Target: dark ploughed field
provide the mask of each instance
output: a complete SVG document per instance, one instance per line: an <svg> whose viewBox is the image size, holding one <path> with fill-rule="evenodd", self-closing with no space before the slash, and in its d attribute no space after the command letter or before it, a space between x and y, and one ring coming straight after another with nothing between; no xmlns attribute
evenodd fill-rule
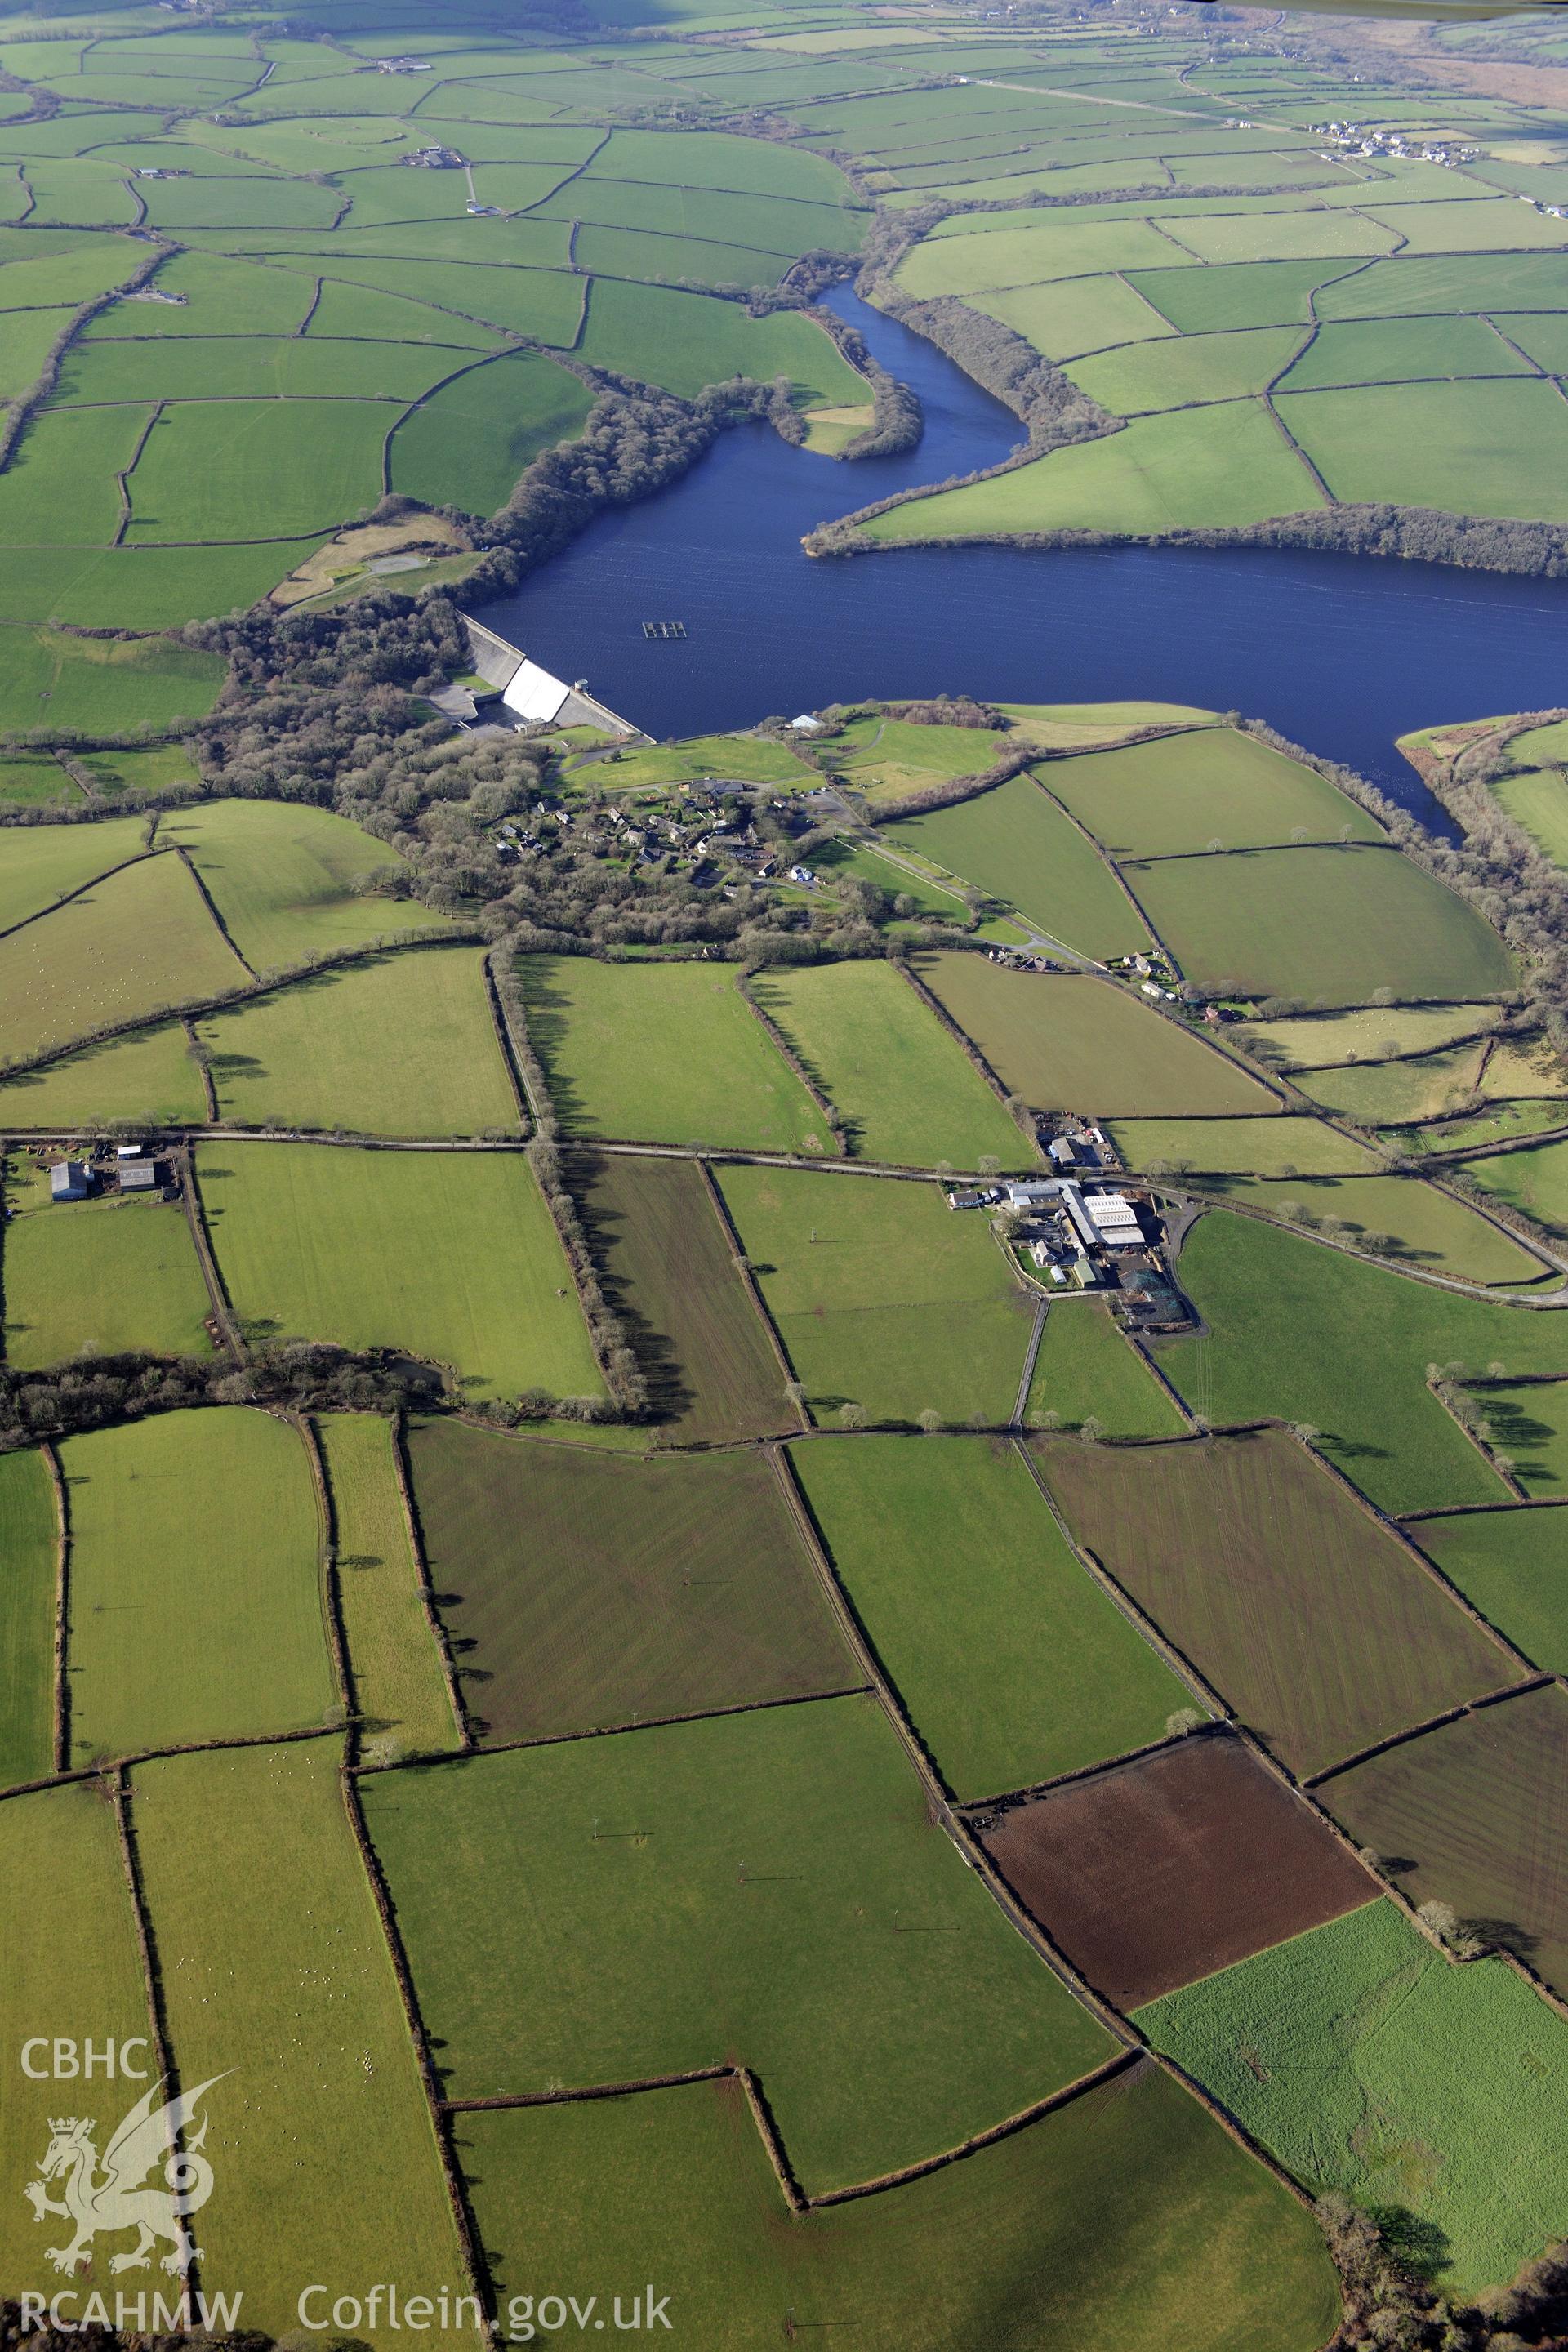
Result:
<svg viewBox="0 0 1568 2352"><path fill-rule="evenodd" d="M1370 1901L1377 1884L1324 1825L1232 1735L1216 1733L1193 1738L1031 1799L997 1817L983 1842L1020 1897L1093 1986L1120 2007L1130 2010Z"/></svg>

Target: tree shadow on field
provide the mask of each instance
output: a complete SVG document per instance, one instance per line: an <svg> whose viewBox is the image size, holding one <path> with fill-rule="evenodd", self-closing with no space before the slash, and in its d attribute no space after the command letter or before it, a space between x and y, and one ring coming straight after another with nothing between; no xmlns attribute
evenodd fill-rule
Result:
<svg viewBox="0 0 1568 2352"><path fill-rule="evenodd" d="M1497 1951L1508 1953L1529 1964L1539 1947L1539 1937L1516 1922L1501 1917L1479 1916L1465 1917L1460 1923L1463 1931Z"/></svg>
<svg viewBox="0 0 1568 2352"><path fill-rule="evenodd" d="M1430 2282L1453 2261L1448 2235L1438 2224L1400 2205L1373 2204L1366 2210L1382 2235L1387 2250L1401 2268Z"/></svg>
<svg viewBox="0 0 1568 2352"><path fill-rule="evenodd" d="M640 1311L635 1291L619 1275L621 1240L629 1220L622 1212L609 1208L596 1194L595 1181L597 1165L590 1155L565 1155L566 1183L575 1204L607 1302L621 1323L646 1382L650 1416L658 1422L677 1422L698 1402L695 1392L688 1383L673 1340Z"/></svg>
<svg viewBox="0 0 1568 2352"><path fill-rule="evenodd" d="M546 977L540 960L526 956L518 958L517 973L524 1004L528 1038L542 1066L558 1122L562 1129L582 1131L590 1122L586 1119L582 1095L562 1066L562 1056L568 1042L573 1007L568 993Z"/></svg>

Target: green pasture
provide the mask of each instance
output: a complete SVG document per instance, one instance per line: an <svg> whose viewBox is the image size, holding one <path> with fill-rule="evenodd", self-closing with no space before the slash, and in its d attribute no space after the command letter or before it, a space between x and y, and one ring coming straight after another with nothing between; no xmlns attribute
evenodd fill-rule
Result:
<svg viewBox="0 0 1568 2352"><path fill-rule="evenodd" d="M825 1118L739 992L737 967L703 961L614 964L582 958L524 957L518 963L532 1045L543 1066L555 1113L568 1134L683 1144L699 1142L759 1150L824 1151L831 1148Z"/></svg>
<svg viewBox="0 0 1568 2352"><path fill-rule="evenodd" d="M1522 1314L1502 1303L1450 1294L1258 1221L1215 1213L1205 1216L1183 1246L1180 1282L1207 1326L1205 1333L1154 1342L1159 1363L1192 1409L1220 1424L1272 1415L1317 1428L1324 1454L1385 1511L1397 1512L1502 1500L1505 1493L1490 1467L1426 1386L1426 1367L1458 1364L1477 1373L1497 1361L1510 1373L1568 1373L1568 1339L1552 1315Z"/></svg>
<svg viewBox="0 0 1568 2352"><path fill-rule="evenodd" d="M1297 996L1331 1004L1363 1003L1385 987L1397 998L1463 999L1507 992L1514 983L1513 961L1503 942L1471 908L1408 858L1387 847L1307 845L1221 856L1188 857L1131 866L1128 877L1157 931L1187 977L1204 990L1266 996Z"/></svg>
<svg viewBox="0 0 1568 2352"><path fill-rule="evenodd" d="M142 628L163 629L251 605L313 552L324 533L249 545L159 546L146 543L86 546L37 544L29 548L26 563L14 563L0 572L0 624L52 621L85 629L122 627L129 608Z"/></svg>
<svg viewBox="0 0 1568 2352"><path fill-rule="evenodd" d="M888 894L900 920L915 914L936 917L952 924L967 920L967 905L958 882L943 885L883 855L873 844L876 835L838 835L812 854L816 872L861 880Z"/></svg>
<svg viewBox="0 0 1568 2352"><path fill-rule="evenodd" d="M1414 383L1426 379L1506 376L1531 373L1527 364L1484 320L1461 317L1417 317L1324 326L1285 378L1280 389L1290 392L1373 383Z"/></svg>
<svg viewBox="0 0 1568 2352"><path fill-rule="evenodd" d="M174 845L189 857L238 952L263 975L323 954L411 930L437 930L445 919L414 899L378 896L367 887L374 877L396 873L397 855L348 819L306 803L237 799L206 802L163 818L157 837L160 845Z"/></svg>
<svg viewBox="0 0 1568 2352"><path fill-rule="evenodd" d="M824 768L874 801L896 798L936 782L983 772L1010 744L1005 731L927 723L894 718L875 706L844 715L816 742Z"/></svg>
<svg viewBox="0 0 1568 2352"><path fill-rule="evenodd" d="M518 1105L499 1044L486 982L482 950L468 947L405 949L320 971L199 1024L198 1036L208 1053L222 1119L244 1125L430 1139L520 1130Z"/></svg>
<svg viewBox="0 0 1568 2352"><path fill-rule="evenodd" d="M120 736L143 727L155 731L184 719L200 719L210 709L227 670L224 658L159 637L90 639L49 627L0 626L0 726L20 733L36 728Z"/></svg>
<svg viewBox="0 0 1568 2352"><path fill-rule="evenodd" d="M1252 848L1283 843L1299 837L1382 842L1386 837L1378 821L1313 771L1238 728L1211 727L1053 761L1039 772L1045 787L1117 856L1162 857L1215 848Z"/></svg>
<svg viewBox="0 0 1568 2352"><path fill-rule="evenodd" d="M788 748L767 738L744 734L699 736L680 741L634 746L572 771L574 777L616 794L647 786L716 779L773 783L789 788L814 788L820 782L816 772L795 757Z"/></svg>
<svg viewBox="0 0 1568 2352"><path fill-rule="evenodd" d="M1489 1286L1511 1286L1544 1281L1547 1269L1500 1228L1447 1192L1409 1176L1352 1173L1348 1175L1305 1174L1291 1178L1237 1174L1211 1180L1225 1198L1386 1255L1392 1264Z"/></svg>
<svg viewBox="0 0 1568 2352"><path fill-rule="evenodd" d="M655 383L685 397L693 397L705 386L741 374L765 382L784 374L815 404L854 405L868 398L868 382L844 360L828 336L811 320L786 310L755 320L739 305L689 292L602 276L593 280L578 356L591 364L636 380Z"/></svg>
<svg viewBox="0 0 1568 2352"><path fill-rule="evenodd" d="M1058 362L1172 335L1177 331L1125 278L1105 274L970 297L969 307L983 310L1011 328L1044 355Z"/></svg>
<svg viewBox="0 0 1568 2352"><path fill-rule="evenodd" d="M130 749L73 755L73 764L82 768L91 779L93 790L107 801L135 801L146 795L184 787L197 788L200 779L194 755L183 740L140 749Z"/></svg>
<svg viewBox="0 0 1568 2352"><path fill-rule="evenodd" d="M723 1196L783 1343L819 1423L854 1404L874 1422L911 1422L928 1409L952 1423L977 1414L994 1426L1011 1419L1027 1339L1029 1307L983 1216L951 1213L939 1185L739 1165L717 1171Z"/></svg>
<svg viewBox="0 0 1568 2352"><path fill-rule="evenodd" d="M1558 1140L1466 1162L1468 1175L1489 1193L1531 1218L1537 1223L1557 1234L1568 1233L1568 1143Z"/></svg>
<svg viewBox="0 0 1568 2352"><path fill-rule="evenodd" d="M310 310L315 275L209 253L181 251L162 263L153 282L161 292L186 297L183 304L123 300L97 314L84 331L85 345L110 340L247 334L293 334ZM0 272L0 292L5 273Z"/></svg>
<svg viewBox="0 0 1568 2352"><path fill-rule="evenodd" d="M328 1481L333 1517L335 1580L363 1760L378 1763L454 1748L458 1735L436 1635L426 1609L394 1458L391 1423L368 1412L322 1414L314 1424Z"/></svg>
<svg viewBox="0 0 1568 2352"><path fill-rule="evenodd" d="M146 257L122 238L107 235L64 235L52 241L49 232L34 231L0 256L0 310L11 310L58 306L79 307L124 282Z"/></svg>
<svg viewBox="0 0 1568 2352"><path fill-rule="evenodd" d="M44 1456L34 1449L0 1455L0 1787L47 1777L54 1766L55 1680L54 1637L58 1575L59 1529L53 1482Z"/></svg>
<svg viewBox="0 0 1568 2352"><path fill-rule="evenodd" d="M1568 1518L1556 1511L1508 1507L1420 1521L1409 1530L1422 1549L1482 1615L1545 1673L1568 1674L1568 1611L1564 1605L1564 1580L1568 1569L1563 1539L1568 1536ZM1532 1419L1538 1417L1533 1401L1544 1392L1520 1389L1515 1395ZM1493 1392L1481 1390L1475 1397L1483 1412L1489 1412ZM1504 1443L1500 1422L1498 1444Z"/></svg>
<svg viewBox="0 0 1568 2352"><path fill-rule="evenodd" d="M1500 1016L1494 1008L1478 1004L1446 1005L1436 1004L1360 1008L1249 1022L1244 1033L1249 1048L1260 1044L1270 1067L1315 1069L1360 1062L1383 1062L1405 1055L1422 1055L1490 1029Z"/></svg>
<svg viewBox="0 0 1568 2352"><path fill-rule="evenodd" d="M60 1448L71 1534L68 1664L73 1764L195 1741L290 1730L323 1721L337 1695L327 1636L319 1519L308 1457L300 1433L277 1417L241 1406L170 1413L66 1440Z"/></svg>
<svg viewBox="0 0 1568 2352"><path fill-rule="evenodd" d="M68 902L0 938L0 1055L21 1057L77 1039L107 1024L135 1019L184 1000L217 993L245 983L246 971L212 920L199 890L178 858L163 854L139 861L90 885Z"/></svg>
<svg viewBox="0 0 1568 2352"><path fill-rule="evenodd" d="M795 256L709 239L618 227L588 226L577 229L573 248L579 267L593 274L699 287L731 286L773 288L793 264Z"/></svg>
<svg viewBox="0 0 1568 2352"><path fill-rule="evenodd" d="M794 1465L838 1575L887 1674L948 1786L961 1801L974 1801L1079 1769L1162 1738L1167 1717L1191 1696L1073 1557L1020 1454L1008 1444L985 1438L868 1435L803 1443L790 1448Z"/></svg>
<svg viewBox="0 0 1568 2352"><path fill-rule="evenodd" d="M464 319L449 309L444 310L370 286L326 278L305 334L308 342L319 338L372 340L389 343L446 346L453 352L448 365L460 366L462 351L489 351L500 347L503 339L497 331Z"/></svg>
<svg viewBox="0 0 1568 2352"><path fill-rule="evenodd" d="M1172 233L1201 260L1212 264L1253 263L1387 255L1397 242L1400 232L1358 215L1321 211L1304 213L1250 211L1235 208L1204 216L1187 213L1171 221Z"/></svg>
<svg viewBox="0 0 1568 2352"><path fill-rule="evenodd" d="M1134 1346L1119 1328L1106 1306L1095 1298L1054 1298L1046 1320L1026 1402L1025 1422L1037 1426L1054 1413L1057 1425L1077 1431L1092 1418L1110 1438L1180 1436L1186 1425L1180 1412Z"/></svg>
<svg viewBox="0 0 1568 2352"><path fill-rule="evenodd" d="M1191 2073L1310 2191L1337 2188L1359 2204L1412 2215L1432 2253L1438 2286L1462 2299L1503 2282L1556 2237L1568 2185L1568 2129L1562 2088L1568 2073L1568 2026L1498 1959L1458 1968L1446 1961L1385 1900L1377 1902L1163 1999L1137 2013L1152 2042Z"/></svg>
<svg viewBox="0 0 1568 2352"><path fill-rule="evenodd" d="M140 1197L46 1207L14 1216L5 1227L3 1248L5 1359L18 1370L42 1369L74 1356L141 1350L164 1356L209 1354L211 1346L205 1326L211 1308L185 1217L178 1204Z"/></svg>
<svg viewBox="0 0 1568 2352"><path fill-rule="evenodd" d="M0 1083L0 1125L10 1130L32 1130L47 1134L114 1121L152 1126L199 1124L206 1118L204 1090L183 1030L176 1024L165 1024L91 1047Z"/></svg>
<svg viewBox="0 0 1568 2352"><path fill-rule="evenodd" d="M144 848L142 826L130 819L111 819L91 824L0 828L0 935L40 913L111 868L142 857Z"/></svg>
<svg viewBox="0 0 1568 2352"><path fill-rule="evenodd" d="M584 2305L595 2294L605 2308L627 2278L655 2277L671 2291L670 2315L707 2341L762 2347L794 2329L830 2334L849 2307L863 2352L900 2352L918 2339L1061 2352L1247 2352L1266 2339L1274 2352L1313 2352L1336 2325L1338 2294L1310 2219L1165 2074L1147 2064L966 2158L878 2195L821 2209L786 2223L778 2186L738 2084L731 2078L637 2095L462 2116L456 2145L502 2299L546 2273Z"/></svg>
<svg viewBox="0 0 1568 2352"><path fill-rule="evenodd" d="M1560 313L1513 315L1502 313L1490 323L1547 373L1560 378L1568 373L1568 319Z"/></svg>
<svg viewBox="0 0 1568 2352"><path fill-rule="evenodd" d="M1026 226L994 226L986 215L952 215L946 226L949 232L918 244L895 272L898 283L908 295L920 299L951 296L1122 270L1184 266L1184 255L1146 221L1042 216Z"/></svg>
<svg viewBox="0 0 1568 2352"><path fill-rule="evenodd" d="M1237 261L1197 270L1161 268L1131 274L1128 283L1183 335L1199 335L1279 325L1297 325L1304 331L1311 317L1311 295L1329 279L1355 271L1355 263L1288 259L1274 261Z"/></svg>
<svg viewBox="0 0 1568 2352"><path fill-rule="evenodd" d="M1083 391L1111 415L1134 415L1190 406L1194 404L1229 401L1265 392L1288 363L1301 340L1299 329L1272 326L1181 338L1172 342L1135 343L1071 363L1067 372Z"/></svg>
<svg viewBox="0 0 1568 2352"><path fill-rule="evenodd" d="M223 1143L203 1146L196 1163L202 1198L226 1287L242 1324L259 1334L405 1352L447 1370L459 1390L475 1402L541 1388L554 1396L600 1394L603 1387L559 1236L527 1160L517 1153L429 1154L309 1145Z"/></svg>
<svg viewBox="0 0 1568 2352"><path fill-rule="evenodd" d="M920 956L913 967L1007 1087L1039 1110L1072 1110L1098 1117L1148 1118L1271 1113L1279 1103L1258 1080L1175 1019L1163 1019L1130 990L1089 975L1040 975L1005 969L978 955L952 950Z"/></svg>
<svg viewBox="0 0 1568 2352"><path fill-rule="evenodd" d="M1489 781L1489 788L1509 816L1528 834L1544 856L1560 867L1568 868L1568 786L1561 766L1531 770L1524 767ZM1510 750L1518 758L1520 750L1518 738Z"/></svg>
<svg viewBox="0 0 1568 2352"><path fill-rule="evenodd" d="M1498 1382L1476 1392L1474 1400L1484 1416L1493 1447L1513 1463L1513 1476L1530 1498L1554 1498L1568 1494L1568 1385L1540 1382Z"/></svg>
<svg viewBox="0 0 1568 2352"><path fill-rule="evenodd" d="M1259 403L1246 401L1146 417L1098 439L1075 444L964 488L938 491L900 505L859 526L866 537L879 541L1016 534L1084 529L1146 536L1179 529L1241 527L1276 514L1302 512L1323 503L1314 483Z"/></svg>
<svg viewBox="0 0 1568 2352"><path fill-rule="evenodd" d="M0 396L9 401L29 391L38 378L50 349L72 318L72 310L68 308L17 311L0 311ZM4 295L4 272L0 270L0 296Z"/></svg>
<svg viewBox="0 0 1568 2352"><path fill-rule="evenodd" d="M473 362L471 352L353 341L335 342L315 336L278 338L239 335L229 337L98 341L76 344L64 359L50 407L258 398L353 398L405 404L422 396L444 377ZM384 430L395 419L379 419Z"/></svg>
<svg viewBox="0 0 1568 2352"><path fill-rule="evenodd" d="M152 413L147 408L121 408L110 411L47 411L30 421L0 478L0 544L11 550L26 545L106 546L115 534L121 513L116 474L132 465Z"/></svg>
<svg viewBox="0 0 1568 2352"><path fill-rule="evenodd" d="M1330 392L1281 394L1279 411L1338 499L1349 502L1381 500L1474 515L1568 521L1568 408L1553 383L1534 378L1448 383L1372 384Z"/></svg>
<svg viewBox="0 0 1568 2352"><path fill-rule="evenodd" d="M837 165L801 146L777 144L724 133L616 129L594 160L595 175L684 189L737 192L835 207L857 223L862 207Z"/></svg>
<svg viewBox="0 0 1568 2352"><path fill-rule="evenodd" d="M908 1166L974 1168L988 1155L1008 1169L1034 1166L1039 1157L966 1055L898 970L883 961L866 961L769 972L752 982L756 1000L785 1036L816 1086L839 1114L851 1156Z"/></svg>
<svg viewBox="0 0 1568 2352"><path fill-rule="evenodd" d="M1373 1173L1382 1163L1364 1146L1313 1118L1289 1116L1276 1118L1117 1119L1107 1129L1121 1159L1133 1171L1239 1174L1268 1178Z"/></svg>
<svg viewBox="0 0 1568 2352"><path fill-rule="evenodd" d="M78 785L51 753L20 751L0 755L0 801L7 813L16 808L68 805L81 808L83 799Z"/></svg>
<svg viewBox="0 0 1568 2352"><path fill-rule="evenodd" d="M593 395L575 375L542 354L514 354L478 364L442 386L412 411L393 435L389 462L391 488L432 506L451 506L476 516L492 513L506 503L526 468L545 448L577 436L593 404Z"/></svg>
<svg viewBox="0 0 1568 2352"><path fill-rule="evenodd" d="M1446 257L1462 252L1492 253L1568 247L1568 224L1521 205L1516 199L1500 197L1495 201L1427 202L1413 207L1400 207L1391 224L1406 240L1401 253L1415 257L1433 253Z"/></svg>
<svg viewBox="0 0 1568 2352"><path fill-rule="evenodd" d="M1412 1057L1353 1064L1304 1074L1299 1081L1303 1091L1329 1108L1364 1125L1415 1123L1462 1107L1473 1097L1489 1042L1482 1038Z"/></svg>
<svg viewBox="0 0 1568 2352"><path fill-rule="evenodd" d="M52 2215L41 2228L23 2197L51 2139L51 2121L67 2104L53 2075L36 2080L22 2073L19 2047L29 2037L93 2038L98 2043L151 2039L153 2028L113 1808L95 1787L66 1784L0 1804L0 1864L14 1919L49 1917L51 1935L15 1933L5 1937L0 1964L0 2027L16 2056L6 2073L5 2150L0 2163L0 2259L12 2293L31 2289L51 2296L63 2282L47 2257L73 2242L72 2222ZM112 2095L116 2120L130 2104L123 2084L104 2084L101 2076L91 2086L100 2116ZM58 1937L69 1939L73 1965L62 1969ZM152 2065L146 2048L131 2053L132 2065ZM82 2105L83 2083L70 2105Z"/></svg>
<svg viewBox="0 0 1568 2352"><path fill-rule="evenodd" d="M955 874L987 895L1016 908L1046 934L1096 958L1142 951L1151 945L1146 929L1111 870L1031 776L1022 775L953 806L904 820L888 828L889 841ZM1039 772L1049 789L1064 762L1052 762Z"/></svg>
<svg viewBox="0 0 1568 2352"><path fill-rule="evenodd" d="M757 255L795 257L815 247L849 250L860 243L863 219L829 206L732 190L706 190L685 185L616 179L611 156L603 153L593 165L536 207L534 217L574 219L590 227L655 233L665 236L742 247Z"/></svg>
<svg viewBox="0 0 1568 2352"><path fill-rule="evenodd" d="M381 457L388 421L378 403L349 400L290 401L224 399L169 404L152 425L129 481L132 516L125 536L127 545L258 540L333 529L361 517L377 503L382 493ZM50 411L48 424L85 415L101 434L105 418L132 417L139 432L142 411Z"/></svg>
<svg viewBox="0 0 1568 2352"><path fill-rule="evenodd" d="M217 2078L205 2104L237 2158L200 2225L211 2278L231 2281L258 2326L280 2334L295 2324L300 2288L328 2277L394 2284L399 2296L462 2293L466 2273L432 2123L384 1935L340 1787L340 1741L320 1739L164 1759L134 1769L131 1808L152 1931L164 1961L163 2011L184 2086ZM447 2328L425 2338L443 2352L478 2345L479 2329Z"/></svg>
<svg viewBox="0 0 1568 2352"><path fill-rule="evenodd" d="M1553 1101L1506 1101L1491 1103L1474 1115L1444 1120L1415 1129L1389 1129L1378 1139L1394 1150L1413 1155L1433 1154L1485 1145L1499 1146L1525 1139L1568 1123L1563 1104Z"/></svg>
<svg viewBox="0 0 1568 2352"><path fill-rule="evenodd" d="M329 290L362 287L420 302L438 314L433 331L438 331L449 313L457 328L475 325L527 336L548 345L570 349L577 340L584 305L584 282L560 268L499 265L479 260L388 259L355 247L310 257L326 273ZM432 240L422 234L422 246Z"/></svg>
<svg viewBox="0 0 1568 2352"><path fill-rule="evenodd" d="M1540 1032L1528 1034L1498 1038L1481 1073L1481 1090L1491 1098L1534 1099L1554 1104L1568 1116L1562 1099L1568 1091L1568 1066Z"/></svg>
<svg viewBox="0 0 1568 2352"><path fill-rule="evenodd" d="M1325 289L1317 305L1321 319L1331 320L1426 314L1555 310L1562 307L1568 278L1561 256L1555 253L1449 252L1439 255L1384 259Z"/></svg>
<svg viewBox="0 0 1568 2352"><path fill-rule="evenodd" d="M413 1774L376 1775L361 1785L368 1823L388 1878L423 2010L458 2095L615 2082L737 2060L758 2073L795 2175L809 2194L849 2184L941 2152L1103 2063L1114 2047L1108 2033L1039 1963L943 1834L930 1826L925 1792L874 1697L854 1696L479 1758ZM530 1935L520 1940L492 1889L506 1883L530 1887Z"/></svg>

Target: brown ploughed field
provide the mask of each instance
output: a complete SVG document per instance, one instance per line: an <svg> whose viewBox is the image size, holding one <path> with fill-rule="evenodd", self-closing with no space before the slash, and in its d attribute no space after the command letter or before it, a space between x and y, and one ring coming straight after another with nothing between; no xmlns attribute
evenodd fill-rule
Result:
<svg viewBox="0 0 1568 2352"><path fill-rule="evenodd" d="M1377 1883L1311 1811L1263 1766L1233 1734L1203 1734L1026 1801L995 1818L983 1843L1021 1899L1089 1980L1118 2008L1131 2009L1359 1906L1377 1895Z"/></svg>

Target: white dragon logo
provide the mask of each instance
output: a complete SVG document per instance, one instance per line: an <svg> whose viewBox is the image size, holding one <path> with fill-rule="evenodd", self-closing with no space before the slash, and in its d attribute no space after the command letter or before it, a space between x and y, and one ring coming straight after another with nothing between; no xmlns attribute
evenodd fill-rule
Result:
<svg viewBox="0 0 1568 2352"><path fill-rule="evenodd" d="M51 2142L37 2168L42 2179L26 2184L23 2191L39 2222L48 2214L62 2215L75 2225L75 2237L68 2246L47 2250L47 2260L59 2272L70 2273L89 2258L95 2235L135 2228L139 2243L109 2262L111 2273L146 2266L157 2240L170 2239L174 2250L160 2261L163 2271L184 2277L201 2253L181 2220L204 2206L214 2186L214 2170L201 2151L207 2129L207 2118L181 2155L175 2138L219 2075L153 2109L162 2084L154 2084L119 2124L100 2160L94 2144L96 2118L50 2118ZM166 2188L142 2187L145 2176L162 2159ZM43 2184L64 2176L64 2201L50 2200Z"/></svg>

